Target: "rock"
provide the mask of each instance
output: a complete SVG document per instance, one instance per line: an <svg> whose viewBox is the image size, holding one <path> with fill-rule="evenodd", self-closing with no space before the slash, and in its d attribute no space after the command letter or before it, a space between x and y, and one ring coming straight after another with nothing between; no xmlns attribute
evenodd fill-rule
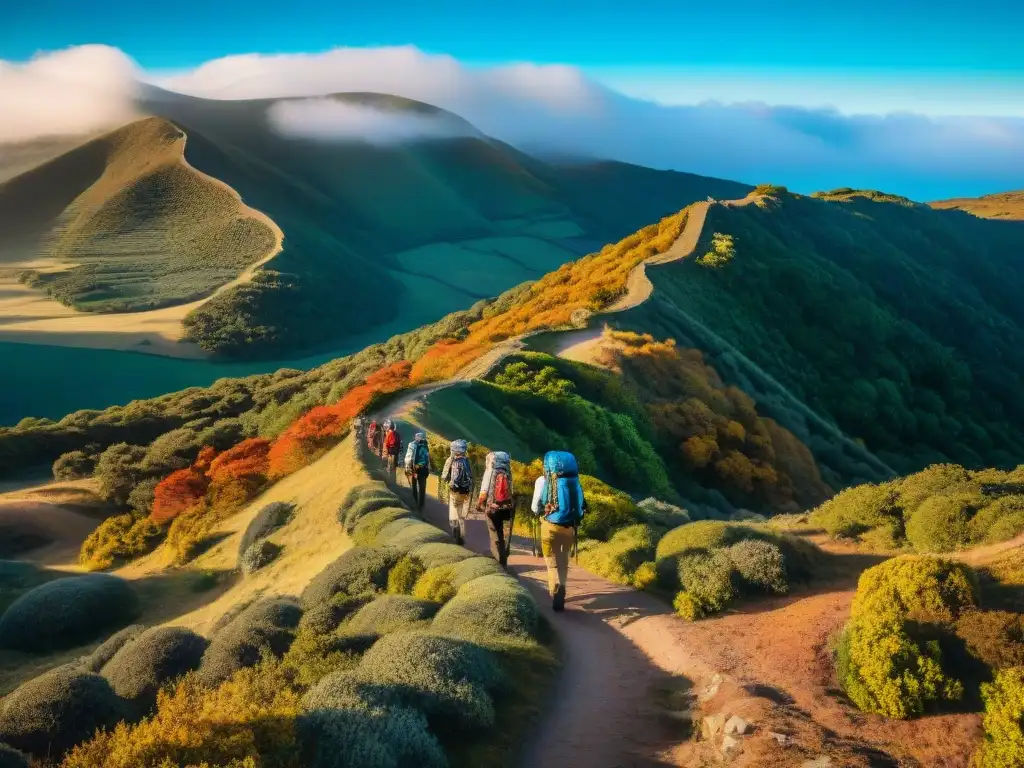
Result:
<svg viewBox="0 0 1024 768"><path fill-rule="evenodd" d="M722 741L721 750L723 754L727 754L739 747L740 741L734 737L726 735Z"/></svg>
<svg viewBox="0 0 1024 768"><path fill-rule="evenodd" d="M734 715L725 723L724 730L725 734L745 735L750 727L750 724L742 718Z"/></svg>
<svg viewBox="0 0 1024 768"><path fill-rule="evenodd" d="M785 734L769 731L768 736L775 739L780 745L786 745L790 742L790 737Z"/></svg>
<svg viewBox="0 0 1024 768"><path fill-rule="evenodd" d="M827 756L820 756L812 760L807 760L801 764L800 768L831 768L832 764L831 758Z"/></svg>
<svg viewBox="0 0 1024 768"><path fill-rule="evenodd" d="M718 693L719 689L719 684L716 683L705 688L698 697L699 700L704 701L714 697Z"/></svg>
<svg viewBox="0 0 1024 768"><path fill-rule="evenodd" d="M724 714L717 714L704 717L701 726L701 736L706 740L712 740L723 730L727 716Z"/></svg>

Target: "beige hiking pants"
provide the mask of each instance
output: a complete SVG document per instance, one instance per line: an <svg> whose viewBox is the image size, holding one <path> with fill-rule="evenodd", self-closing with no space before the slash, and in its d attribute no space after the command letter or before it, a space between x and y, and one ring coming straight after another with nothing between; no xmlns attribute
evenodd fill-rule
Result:
<svg viewBox="0 0 1024 768"><path fill-rule="evenodd" d="M464 527L464 522L469 515L471 498L470 494L458 494L450 491L449 498L449 523L458 523Z"/></svg>
<svg viewBox="0 0 1024 768"><path fill-rule="evenodd" d="M541 519L541 544L547 570L549 593L553 596L557 586L566 587L570 555L573 544L573 528L558 526Z"/></svg>

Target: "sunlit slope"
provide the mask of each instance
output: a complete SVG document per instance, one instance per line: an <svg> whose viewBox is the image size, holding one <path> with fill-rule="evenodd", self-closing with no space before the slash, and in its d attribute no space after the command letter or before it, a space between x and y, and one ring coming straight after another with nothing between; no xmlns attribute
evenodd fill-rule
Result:
<svg viewBox="0 0 1024 768"><path fill-rule="evenodd" d="M688 202L712 194L743 194L745 186L681 173L653 171L615 163L568 167L542 162L484 136L456 116L421 103L377 94L339 94L329 98L399 115L430 116L454 126L453 137L438 140L377 143L350 139L314 140L283 134L274 129L269 112L278 100L215 101L157 93L145 108L171 118L190 135L187 156L191 164L237 188L247 202L271 216L285 232L284 250L255 282L216 298L188 321L190 334L207 349L232 355L262 355L349 337L385 323L396 333L543 274Z"/></svg>
<svg viewBox="0 0 1024 768"><path fill-rule="evenodd" d="M4 262L37 262L28 281L69 306L88 311L136 311L183 303L201 298L275 252L279 238L272 221L245 206L233 189L192 169L183 159L186 134L164 119L143 119L84 145L0 186L0 252Z"/></svg>
<svg viewBox="0 0 1024 768"><path fill-rule="evenodd" d="M976 198L959 198L933 202L928 205L936 209L959 209L983 218L1018 220L1024 220L1024 190L986 195Z"/></svg>
<svg viewBox="0 0 1024 768"><path fill-rule="evenodd" d="M674 338L712 353L716 367L729 379L748 383L744 388L781 421L805 408L824 417L899 471L911 471L933 462L952 461L970 466L1015 466L1024 454L1024 408L1018 395L1024 368L1024 309L1018 299L1024 282L1024 223L980 219L958 211L940 211L881 193L839 190L816 199L791 195L778 188L759 205L711 208L695 258L648 270L655 289L654 300L626 315L623 324ZM735 255L705 259L715 232L732 236ZM825 429L812 442L835 442Z"/></svg>

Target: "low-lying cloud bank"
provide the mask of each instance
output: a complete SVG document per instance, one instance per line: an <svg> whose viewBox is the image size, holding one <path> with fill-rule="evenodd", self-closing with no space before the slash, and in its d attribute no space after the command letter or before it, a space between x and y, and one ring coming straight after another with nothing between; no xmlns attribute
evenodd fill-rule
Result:
<svg viewBox="0 0 1024 768"><path fill-rule="evenodd" d="M376 144L385 145L411 141L450 138L466 136L474 133L470 125L445 113L433 114L410 113L365 105L347 103L324 98L308 98L278 102L269 111L270 124L280 133L299 138L325 140L361 140Z"/></svg>
<svg viewBox="0 0 1024 768"><path fill-rule="evenodd" d="M532 152L607 158L746 181L782 183L803 192L840 186L881 188L923 200L1017 188L1024 178L1024 118L934 118L911 114L861 115L757 103L666 106L631 98L595 83L573 67L521 64L484 68L470 68L447 56L429 55L409 46L372 49L339 49L318 54L232 56L211 61L193 70L148 80L170 90L208 98L313 97L344 91L384 92L419 100L454 112L487 134ZM115 49L92 46L44 56L24 66L0 65L0 142L120 119L131 107L137 71L131 61ZM453 124L424 116L402 117L313 98L277 106L272 117L281 131L313 138L352 138L388 142L448 136ZM62 98L76 72L90 75L75 99Z"/></svg>

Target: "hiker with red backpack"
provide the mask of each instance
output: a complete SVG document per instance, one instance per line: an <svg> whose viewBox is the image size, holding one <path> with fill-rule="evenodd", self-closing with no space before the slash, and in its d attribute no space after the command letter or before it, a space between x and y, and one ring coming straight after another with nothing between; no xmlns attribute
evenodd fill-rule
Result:
<svg viewBox="0 0 1024 768"><path fill-rule="evenodd" d="M367 444L370 451L379 457L381 453L381 449L383 437L383 431L378 423L374 418L369 425L367 433Z"/></svg>
<svg viewBox="0 0 1024 768"><path fill-rule="evenodd" d="M477 510L484 513L487 521L492 555L503 568L507 567L515 510L514 505L511 458L507 452L489 452L486 457L485 468L477 505ZM509 529L507 538L504 529L507 521Z"/></svg>
<svg viewBox="0 0 1024 768"><path fill-rule="evenodd" d="M566 593L569 559L577 544L578 527L586 511L586 504L582 487L578 477L578 464L573 454L563 451L549 451L543 458L543 473L536 481L531 507L532 512L541 519L541 546L547 568L549 592L552 598L552 608L556 611L563 611Z"/></svg>
<svg viewBox="0 0 1024 768"><path fill-rule="evenodd" d="M408 447L404 463L404 469L412 490L414 501L422 517L426 496L426 486L431 468L429 448L425 432L416 432L413 440Z"/></svg>
<svg viewBox="0 0 1024 768"><path fill-rule="evenodd" d="M469 512L473 482L472 470L467 455L468 446L465 440L459 439L450 443L450 455L446 461L440 477L441 481L448 484L449 498L449 521L455 542L460 545L464 543L465 522Z"/></svg>
<svg viewBox="0 0 1024 768"><path fill-rule="evenodd" d="M383 458L386 464L386 469L393 483L395 481L399 460L402 450L402 439L397 426L394 422L389 419L385 421L386 429L383 440Z"/></svg>

